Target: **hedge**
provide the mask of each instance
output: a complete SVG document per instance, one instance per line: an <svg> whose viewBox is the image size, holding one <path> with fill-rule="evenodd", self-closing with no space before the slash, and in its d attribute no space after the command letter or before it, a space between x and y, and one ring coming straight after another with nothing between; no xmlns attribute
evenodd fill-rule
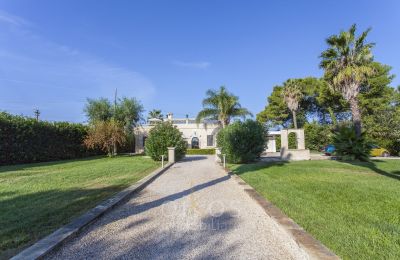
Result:
<svg viewBox="0 0 400 260"><path fill-rule="evenodd" d="M210 148L212 149L187 149L187 153L185 154L190 155L214 155L215 153L215 148Z"/></svg>
<svg viewBox="0 0 400 260"><path fill-rule="evenodd" d="M163 155L168 159L168 147L175 147L175 159L178 160L182 159L185 156L187 148L187 144L184 140L181 132L177 128L169 122L163 122L165 123L160 123L155 126L149 131L149 135L145 142L145 151L146 155L150 156L154 161L160 161Z"/></svg>
<svg viewBox="0 0 400 260"><path fill-rule="evenodd" d="M64 122L54 122L38 121L32 118L12 115L5 112L0 112L0 165L51 161L58 160L79 158L99 154L101 154L101 151L95 150L88 150L83 144L83 140L87 132L87 126L79 124Z"/></svg>
<svg viewBox="0 0 400 260"><path fill-rule="evenodd" d="M217 144L221 149L221 153L226 155L226 160L230 163L246 163L251 162L255 160L260 157L261 153L265 150L266 146L267 136L267 130L264 125L256 121L252 120L247 120L243 122L239 121L233 123L229 125L220 131L217 135Z"/></svg>

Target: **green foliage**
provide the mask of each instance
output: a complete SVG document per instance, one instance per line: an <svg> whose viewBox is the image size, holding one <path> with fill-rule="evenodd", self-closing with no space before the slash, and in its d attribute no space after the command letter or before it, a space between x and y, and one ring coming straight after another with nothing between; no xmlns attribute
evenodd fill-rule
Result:
<svg viewBox="0 0 400 260"><path fill-rule="evenodd" d="M150 111L149 110L148 119L158 119L162 120L163 119L163 115L161 110L155 109L154 109Z"/></svg>
<svg viewBox="0 0 400 260"><path fill-rule="evenodd" d="M363 119L364 123L364 127L367 136L369 140L374 143L389 150L390 154L395 155L399 155L400 149L400 109L391 107L386 109L382 108L369 115L365 115Z"/></svg>
<svg viewBox="0 0 400 260"><path fill-rule="evenodd" d="M241 107L238 97L227 91L227 89L222 85L219 90L209 90L205 93L207 97L203 100L203 110L199 112L196 119L199 123L201 119L212 119L217 120L221 123L223 128L229 124L232 118L239 117L245 118L247 116L252 114L245 108Z"/></svg>
<svg viewBox="0 0 400 260"><path fill-rule="evenodd" d="M281 125L286 126L290 116L290 112L284 101L283 96L283 86L275 86L271 94L267 99L268 104L263 111L257 114L257 121L264 123L271 122L275 125Z"/></svg>
<svg viewBox="0 0 400 260"><path fill-rule="evenodd" d="M109 100L104 98L96 99L87 99L87 103L84 109L86 115L90 124L93 125L97 122L109 122L113 120L123 125L125 135L132 138L128 138L118 146L122 148L122 151L129 152L133 152L134 148L132 140L133 139L133 128L142 118L142 114L144 110L140 102L134 98L123 97L116 100L114 104ZM117 153L117 146L115 146L114 152Z"/></svg>
<svg viewBox="0 0 400 260"><path fill-rule="evenodd" d="M253 161L259 157L265 148L267 132L263 124L256 121L250 120L243 121L245 122L238 121L228 126L220 131L217 136L217 143L221 150L222 154L226 154L226 158L228 162L233 163L245 163Z"/></svg>
<svg viewBox="0 0 400 260"><path fill-rule="evenodd" d="M88 127L81 124L75 124L64 122L56 122L52 123L43 121L37 121L36 119L19 116L15 116L4 112L0 113L0 165L37 162L51 161L56 160L78 158L98 154L101 152L95 149L88 149L83 145L83 141L88 131Z"/></svg>
<svg viewBox="0 0 400 260"><path fill-rule="evenodd" d="M364 131L360 136L357 136L354 126L350 125L351 126L341 126L337 128L333 135L333 143L336 149L335 152L338 156L340 156L342 160L352 160L369 161L371 146L367 141L365 137Z"/></svg>
<svg viewBox="0 0 400 260"><path fill-rule="evenodd" d="M187 148L187 144L184 140L180 131L174 126L169 122L164 122L154 126L149 132L149 135L145 143L145 150L146 154L150 156L154 160L160 161L163 154L167 159L168 153L168 147L175 147L175 156L176 160L179 160L185 156Z"/></svg>
<svg viewBox="0 0 400 260"><path fill-rule="evenodd" d="M305 140L306 149L308 149L316 151L320 151L323 147L332 142L332 135L331 130L329 125L325 125L319 124L317 122L314 122L310 123L304 124Z"/></svg>
<svg viewBox="0 0 400 260"><path fill-rule="evenodd" d="M108 99L102 98L98 99L87 99L87 103L85 106L84 111L86 115L90 122L101 121L105 121L110 120L113 115L113 108L111 103Z"/></svg>
<svg viewBox="0 0 400 260"><path fill-rule="evenodd" d="M190 155L214 155L215 153L215 149L213 148L211 149L187 149L187 153L185 154Z"/></svg>

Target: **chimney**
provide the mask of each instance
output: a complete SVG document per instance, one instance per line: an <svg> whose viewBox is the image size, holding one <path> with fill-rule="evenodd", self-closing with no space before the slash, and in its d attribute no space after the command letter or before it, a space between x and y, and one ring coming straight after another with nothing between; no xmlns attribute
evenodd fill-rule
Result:
<svg viewBox="0 0 400 260"><path fill-rule="evenodd" d="M167 120L172 121L173 117L173 114L171 112L167 114Z"/></svg>

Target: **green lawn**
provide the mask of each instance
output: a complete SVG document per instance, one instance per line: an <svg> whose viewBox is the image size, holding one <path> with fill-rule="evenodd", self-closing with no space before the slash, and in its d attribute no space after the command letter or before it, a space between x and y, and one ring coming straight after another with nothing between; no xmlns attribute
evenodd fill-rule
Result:
<svg viewBox="0 0 400 260"><path fill-rule="evenodd" d="M28 245L43 237L86 211L105 199L134 183L158 167L159 163L154 162L150 159L140 156L120 156L115 158L98 157L76 160L8 166L0 167L0 259L8 257Z"/></svg>
<svg viewBox="0 0 400 260"><path fill-rule="evenodd" d="M369 163L357 163L353 164L334 161L307 161L284 163L272 163L237 165L230 165L231 169L243 179L315 237L341 257L347 259L400 259L400 177L400 160L382 160Z"/></svg>

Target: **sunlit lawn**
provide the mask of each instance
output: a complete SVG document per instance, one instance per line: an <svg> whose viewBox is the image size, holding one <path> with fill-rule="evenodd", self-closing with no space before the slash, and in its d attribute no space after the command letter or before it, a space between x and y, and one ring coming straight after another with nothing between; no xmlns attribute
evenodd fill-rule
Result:
<svg viewBox="0 0 400 260"><path fill-rule="evenodd" d="M230 165L231 169L260 193L272 202L320 241L341 257L348 259L400 259L400 177L400 160L383 160L370 163L362 163L352 164L334 161L304 161L298 162L237 165Z"/></svg>
<svg viewBox="0 0 400 260"><path fill-rule="evenodd" d="M158 167L159 165L150 159L140 156L121 156L114 158L97 157L86 159L0 167L0 258L4 258L14 254L21 249L46 235L93 207L101 201L136 182Z"/></svg>

